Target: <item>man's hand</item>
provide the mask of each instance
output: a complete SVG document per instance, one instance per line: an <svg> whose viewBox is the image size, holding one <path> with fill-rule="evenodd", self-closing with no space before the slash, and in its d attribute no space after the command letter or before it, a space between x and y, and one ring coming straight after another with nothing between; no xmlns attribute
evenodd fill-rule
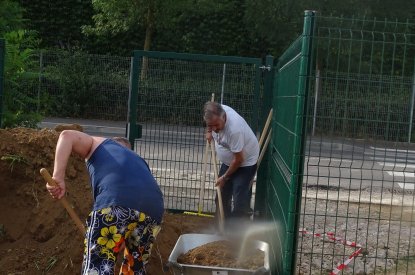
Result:
<svg viewBox="0 0 415 275"><path fill-rule="evenodd" d="M213 139L211 131L206 131L205 137L208 142L211 143L212 138Z"/></svg>
<svg viewBox="0 0 415 275"><path fill-rule="evenodd" d="M57 184L59 186L53 186L49 185L49 183L46 184L46 187L51 196L55 199L60 199L64 197L65 193L65 184L64 180L61 180L57 178L52 177Z"/></svg>
<svg viewBox="0 0 415 275"><path fill-rule="evenodd" d="M223 188L224 184L226 183L227 179L225 176L222 176L218 178L216 182L215 186L222 188Z"/></svg>

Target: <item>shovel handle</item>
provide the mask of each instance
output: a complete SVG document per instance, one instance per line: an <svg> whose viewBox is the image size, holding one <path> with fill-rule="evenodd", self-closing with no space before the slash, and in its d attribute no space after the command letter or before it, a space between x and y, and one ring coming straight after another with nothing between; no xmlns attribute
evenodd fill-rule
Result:
<svg viewBox="0 0 415 275"><path fill-rule="evenodd" d="M264 156L266 151L271 138L272 128L268 133L267 137L265 141L265 143L260 153L260 155L257 162L257 169L258 169Z"/></svg>
<svg viewBox="0 0 415 275"><path fill-rule="evenodd" d="M63 198L59 200L70 216L76 225L83 236L85 235L85 228L82 222L78 216L68 202L64 196ZM58 186L58 185L45 168L41 168L43 169L40 169L40 173L44 179L49 185L54 186Z"/></svg>
<svg viewBox="0 0 415 275"><path fill-rule="evenodd" d="M260 137L259 144L260 149L261 149L263 142L267 134L269 126L271 122L273 113L273 109L271 109L267 118L265 125L263 129ZM263 149L262 151L264 151Z"/></svg>
<svg viewBox="0 0 415 275"><path fill-rule="evenodd" d="M210 141L206 140L205 150L204 152L203 159L202 176L200 194L199 199L198 212L199 216L201 213L202 215L203 203L205 188L206 177L207 169L207 163L209 151L209 146L210 148L209 142ZM214 101L215 94L213 92L211 95L211 102L215 102Z"/></svg>
<svg viewBox="0 0 415 275"><path fill-rule="evenodd" d="M204 154L203 159L202 176L200 193L199 200L198 210L198 214L202 214L203 204L204 195L205 189L206 176L207 170L207 164L209 145L209 143L206 139L206 142Z"/></svg>
<svg viewBox="0 0 415 275"><path fill-rule="evenodd" d="M272 130L272 128L268 133L267 137L265 141L264 147L262 149L260 153L260 155L257 162L256 172L256 174L258 170L262 160L264 156L266 151L271 138ZM250 183L250 188L252 188L254 182L254 178L253 178Z"/></svg>
<svg viewBox="0 0 415 275"><path fill-rule="evenodd" d="M224 233L224 211L222 197L221 188L218 186L216 186L217 196L218 194L219 214L219 224L220 232L223 233ZM215 178L215 185L218 178L218 170L216 158L214 141L212 140L210 144L211 146L211 155L213 163L214 172Z"/></svg>

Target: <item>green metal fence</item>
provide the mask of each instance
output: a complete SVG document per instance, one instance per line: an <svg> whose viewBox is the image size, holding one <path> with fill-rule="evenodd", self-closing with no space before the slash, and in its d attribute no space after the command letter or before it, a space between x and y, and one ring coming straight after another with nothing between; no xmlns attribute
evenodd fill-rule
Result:
<svg viewBox="0 0 415 275"><path fill-rule="evenodd" d="M328 274L335 271L344 274L413 274L415 269L415 200L414 189L415 147L411 142L413 134L415 43L415 24L401 23L397 21L316 17L314 31L311 37L313 44L311 72L307 76L309 87L307 111L303 121L306 127L303 183L302 192L296 199L298 203L302 201L299 224L302 229L298 236L296 274Z"/></svg>
<svg viewBox="0 0 415 275"><path fill-rule="evenodd" d="M121 121L126 124L128 107L129 80L131 67L131 58L127 57L96 55L81 52L51 51L41 51L33 54L27 74L33 76L29 78L24 78L19 81L18 86L21 93L30 98L23 108L24 112L37 112L45 117Z"/></svg>
<svg viewBox="0 0 415 275"><path fill-rule="evenodd" d="M5 41L4 39L0 39L0 128L2 128L3 108L3 102L4 84L4 74L5 54Z"/></svg>
<svg viewBox="0 0 415 275"><path fill-rule="evenodd" d="M271 256L274 261L273 274L293 274L295 269L295 261L298 225L299 210L301 200L297 200L301 195L302 173L304 154L303 156L304 117L306 106L306 96L308 88L308 78L311 61L311 36L313 25L313 13L306 12L303 33L278 60L275 69L275 78L273 100L274 117L272 123L272 140L270 144L270 154L268 163L269 175L266 182L267 188L263 216L268 220L272 221L277 229L277 234L270 239L271 249Z"/></svg>
<svg viewBox="0 0 415 275"><path fill-rule="evenodd" d="M96 55L87 54L79 52L75 53L61 52L41 52L39 55L39 69L40 73L39 82L37 86L33 88L33 92L38 95L39 109L45 116L81 118L126 121L128 104L129 77L131 64L131 59L127 57Z"/></svg>
<svg viewBox="0 0 415 275"><path fill-rule="evenodd" d="M415 267L415 174L415 146L410 143L413 135L413 121L415 86L415 24L361 19L329 18L316 15L312 12L306 12L303 33L279 59L275 67L275 78L272 90L274 114L272 125L273 135L265 168L261 168L258 178L265 181L266 190L257 190L267 199L255 206L260 215L274 224L279 233L270 238L274 274L412 274Z"/></svg>
<svg viewBox="0 0 415 275"><path fill-rule="evenodd" d="M135 145L136 151L148 161L162 189L164 195L166 208L173 209L197 211L201 187L202 167L202 159L205 145L202 109L205 102L211 100L211 94L215 92L215 100L233 107L246 119L255 132L258 128L260 110L260 93L262 68L262 60L255 58L231 57L140 51L134 51L129 112L129 138ZM203 210L209 212L215 212L213 174L209 166L205 196L203 200Z"/></svg>

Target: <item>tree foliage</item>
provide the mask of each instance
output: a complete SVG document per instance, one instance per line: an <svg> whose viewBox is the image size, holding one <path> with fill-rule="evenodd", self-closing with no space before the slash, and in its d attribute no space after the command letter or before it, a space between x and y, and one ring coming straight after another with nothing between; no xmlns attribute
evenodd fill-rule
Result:
<svg viewBox="0 0 415 275"><path fill-rule="evenodd" d="M130 55L132 50L144 48L154 50L252 56L263 56L268 53L278 56L302 30L302 25L304 10L315 10L323 16L335 16L397 19L401 21L415 17L415 5L409 5L407 0L346 0L342 1L326 0L255 0L115 0L80 0L76 1L62 0L51 1L47 0L32 1L28 0L20 0L24 7L28 26L38 31L42 40L42 46L68 48L79 47L92 53L123 55Z"/></svg>
<svg viewBox="0 0 415 275"><path fill-rule="evenodd" d="M35 126L41 117L37 113L30 111L30 105L35 103L33 97L27 93L27 88L36 78L36 76L28 72L33 65L33 53L39 42L37 38L37 33L34 31L23 29L23 10L16 2L10 1L0 1L0 13L7 15L0 18L0 36L6 40L4 98L3 107L4 105L4 117L3 126L7 127L20 126Z"/></svg>
<svg viewBox="0 0 415 275"><path fill-rule="evenodd" d="M298 35L302 31L303 10L299 1L281 0L277 1L273 0L260 0L256 1L245 1L247 3L244 16L244 20L248 30L256 37L259 42L267 46L262 49L262 52L271 53L282 52Z"/></svg>
<svg viewBox="0 0 415 275"><path fill-rule="evenodd" d="M82 27L83 31L86 35L95 35L100 36L109 34L114 35L127 32L138 27L145 29L144 50L149 50L151 43L154 31L168 25L174 21L174 17L181 8L186 6L187 1L161 0L93 0L92 2L95 14L92 17L93 21L93 25L86 25Z"/></svg>
<svg viewBox="0 0 415 275"><path fill-rule="evenodd" d="M7 0L1 0L0 3L0 35L5 33L11 31L21 28L23 26L23 22L22 9L19 5L19 4L13 1Z"/></svg>
<svg viewBox="0 0 415 275"><path fill-rule="evenodd" d="M93 21L93 25L88 25L82 26L84 33L101 35L110 33L113 34L117 34L121 32L125 32L132 28L135 25L142 25L145 21L145 13L153 1L146 1L114 0L93 0L92 2L94 11L94 15L92 17Z"/></svg>
<svg viewBox="0 0 415 275"><path fill-rule="evenodd" d="M91 23L93 12L91 0L79 0L75 1L69 0L56 0L52 1L48 0L20 0L21 5L25 10L23 14L27 20L26 25L27 28L36 30L41 38L42 39L41 44L42 47L56 47L69 50L87 46L90 41L85 41L86 39L81 30L81 26Z"/></svg>

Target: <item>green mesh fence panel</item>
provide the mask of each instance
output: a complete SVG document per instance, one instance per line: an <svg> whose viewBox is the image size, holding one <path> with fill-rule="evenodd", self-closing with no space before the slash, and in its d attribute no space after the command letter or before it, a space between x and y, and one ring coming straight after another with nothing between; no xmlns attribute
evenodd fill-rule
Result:
<svg viewBox="0 0 415 275"><path fill-rule="evenodd" d="M255 131L257 128L260 97L260 59L198 55L154 52L148 52L136 51L134 55L134 59L132 87L132 96L130 100L130 139L135 141L135 150L147 160L163 191L166 208L172 209L197 211L202 179L202 161L205 144L202 112L204 103L210 100L211 94L215 92L215 101L231 106L243 116ZM205 187L205 195L203 201L203 211L208 212L215 212L214 199L214 181L210 157ZM136 122L141 130L141 138L137 139L131 134L138 132L134 129Z"/></svg>
<svg viewBox="0 0 415 275"><path fill-rule="evenodd" d="M413 274L415 266L415 234L414 189L415 147L412 142L413 138L415 31L415 25L408 22L402 24L397 21L316 17L313 38L313 70L308 76L310 87L307 114L305 120L307 134L305 150L305 167L303 179L302 204L299 227L307 229L308 233L300 233L297 249L297 274L328 274L360 248L344 244L344 240L355 242L362 247L341 274ZM333 234L339 241L332 241L325 233ZM314 236L311 232L324 234Z"/></svg>
<svg viewBox="0 0 415 275"><path fill-rule="evenodd" d="M306 106L307 84L307 76L309 72L311 61L311 40L310 36L314 17L312 12L305 12L305 18L303 35L298 38L280 58L275 68L275 78L273 98L273 105L272 140L270 144L270 155L265 204L265 218L274 224L278 232L268 240L271 245L271 257L273 261L273 274L293 274L295 269L295 261L298 225L298 221L301 191L303 159L303 153L304 118Z"/></svg>
<svg viewBox="0 0 415 275"><path fill-rule="evenodd" d="M29 79L24 79L19 82L19 87L31 99L26 107L28 112L38 112L44 116L62 118L73 118L127 121L129 85L131 58L114 56L94 55L78 52L72 53L61 51L41 51L32 57L30 73L33 77Z"/></svg>
<svg viewBox="0 0 415 275"><path fill-rule="evenodd" d="M41 109L49 116L80 118L85 118L126 121L127 114L130 66L131 62L130 58L111 56L92 55L88 54L80 53L71 54L67 53L43 53L40 58L41 62L40 66L43 76L40 80L40 88L41 96L47 97L43 100L48 104L43 105Z"/></svg>

